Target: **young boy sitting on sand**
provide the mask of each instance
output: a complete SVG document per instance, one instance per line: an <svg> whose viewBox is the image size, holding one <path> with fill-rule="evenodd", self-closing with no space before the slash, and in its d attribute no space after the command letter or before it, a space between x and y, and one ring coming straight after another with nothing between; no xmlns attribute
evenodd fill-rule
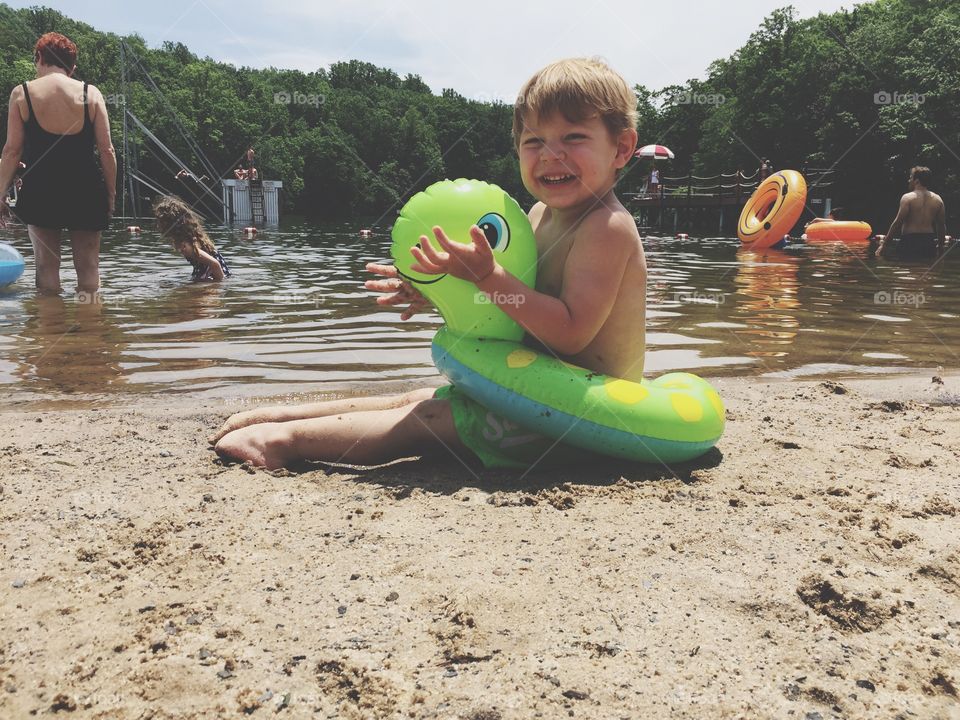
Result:
<svg viewBox="0 0 960 720"><path fill-rule="evenodd" d="M640 382L642 377L645 343L646 263L635 221L613 193L618 171L627 164L636 146L636 97L623 78L599 60L569 59L547 66L525 83L515 107L513 129L524 186L538 201L529 212L538 247L537 289L528 288L497 264L480 229L472 227L472 246L448 241L441 228L434 228L436 247L424 237L414 251L418 272L447 273L469 281L492 299L504 298L515 302L499 305L544 351L596 372ZM233 415L214 438L219 456L275 469L306 459L369 465L447 450L465 461L479 459L486 467L529 467L552 455L590 454L567 446L557 453L558 442L516 426L463 395L453 386L413 391L404 395L341 400L251 411ZM388 277L367 283L368 288L394 294L378 298L379 304L413 303L402 318L425 306L419 293L397 277L394 267L371 264L369 270Z"/></svg>

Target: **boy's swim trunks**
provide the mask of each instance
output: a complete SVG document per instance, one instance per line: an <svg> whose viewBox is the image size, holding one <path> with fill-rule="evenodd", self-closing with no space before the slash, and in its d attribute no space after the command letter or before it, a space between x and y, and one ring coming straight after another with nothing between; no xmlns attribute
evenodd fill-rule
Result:
<svg viewBox="0 0 960 720"><path fill-rule="evenodd" d="M584 462L599 457L589 451L559 442L555 439L524 428L478 403L451 385L439 387L434 394L435 398L448 400L457 432L460 439L482 462L486 468L505 468L556 467L561 465Z"/></svg>

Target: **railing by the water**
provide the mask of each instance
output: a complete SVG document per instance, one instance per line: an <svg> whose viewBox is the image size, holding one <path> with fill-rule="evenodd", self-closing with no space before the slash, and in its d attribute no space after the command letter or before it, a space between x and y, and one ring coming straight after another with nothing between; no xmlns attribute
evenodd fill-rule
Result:
<svg viewBox="0 0 960 720"><path fill-rule="evenodd" d="M691 174L673 177L664 175L655 191L644 189L639 192L629 192L621 194L626 200L643 206L678 207L703 207L729 205L742 205L749 198L760 183L759 170L750 175L738 170L731 173L722 173L710 176L698 176ZM830 168L807 168L802 171L809 188L821 193L832 186L834 169Z"/></svg>

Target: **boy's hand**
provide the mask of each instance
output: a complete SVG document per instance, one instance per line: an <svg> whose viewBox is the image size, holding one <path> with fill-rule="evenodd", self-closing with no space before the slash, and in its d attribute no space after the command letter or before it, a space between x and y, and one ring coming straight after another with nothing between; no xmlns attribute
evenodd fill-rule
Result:
<svg viewBox="0 0 960 720"><path fill-rule="evenodd" d="M391 294L378 297L376 301L378 305L387 305L392 306L410 304L401 314L401 320L408 320L415 314L429 309L432 305L417 289L399 277L396 266L370 262L366 266L367 271L384 277L384 279L368 280L364 283L366 289Z"/></svg>
<svg viewBox="0 0 960 720"><path fill-rule="evenodd" d="M421 236L419 246L410 249L417 262L411 266L414 271L432 274L448 274L454 277L474 283L481 282L494 272L497 264L490 245L482 231L475 224L470 230L472 245L467 245L452 241L448 238L440 227L433 227L433 233L442 250L436 251L426 235Z"/></svg>

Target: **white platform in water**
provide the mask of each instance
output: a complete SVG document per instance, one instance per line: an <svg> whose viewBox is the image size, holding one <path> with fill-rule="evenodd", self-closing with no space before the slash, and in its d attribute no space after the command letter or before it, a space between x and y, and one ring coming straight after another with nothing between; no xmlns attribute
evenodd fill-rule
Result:
<svg viewBox="0 0 960 720"><path fill-rule="evenodd" d="M253 219L250 198L250 180L222 179L223 190L224 222L228 224L235 222L240 223L252 223ZM282 181L262 180L263 194L263 211L266 224L274 225L279 223L279 192L282 187Z"/></svg>

